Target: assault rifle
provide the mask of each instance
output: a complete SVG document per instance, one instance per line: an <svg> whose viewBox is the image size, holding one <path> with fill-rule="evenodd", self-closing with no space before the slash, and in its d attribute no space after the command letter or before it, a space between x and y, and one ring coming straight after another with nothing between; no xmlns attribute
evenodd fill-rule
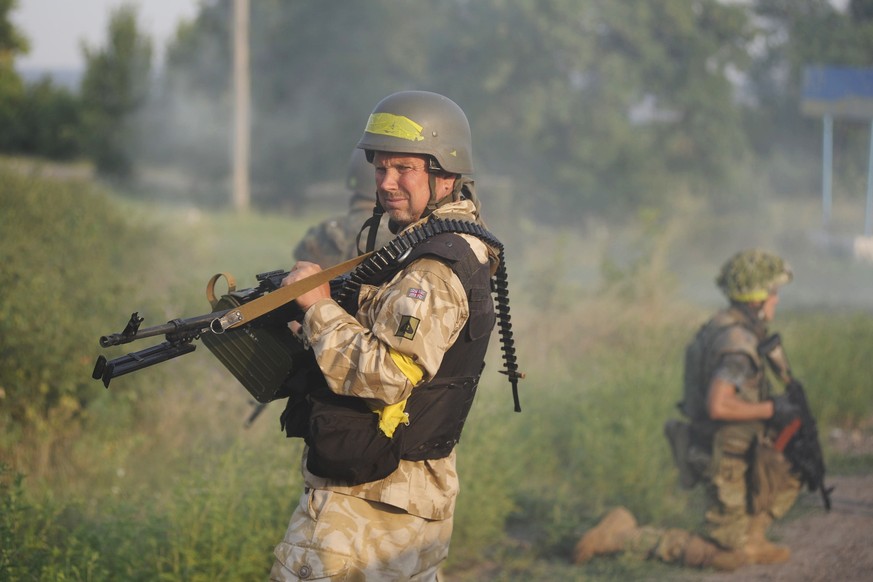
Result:
<svg viewBox="0 0 873 582"><path fill-rule="evenodd" d="M790 401L798 407L800 415L782 428L773 446L785 455L810 491L820 491L825 509L829 511L831 507L830 497L833 487L826 487L824 481L825 467L815 419L810 411L803 386L800 382L793 377L779 334L774 334L760 344L758 350L765 357L773 371L785 385L785 391Z"/></svg>

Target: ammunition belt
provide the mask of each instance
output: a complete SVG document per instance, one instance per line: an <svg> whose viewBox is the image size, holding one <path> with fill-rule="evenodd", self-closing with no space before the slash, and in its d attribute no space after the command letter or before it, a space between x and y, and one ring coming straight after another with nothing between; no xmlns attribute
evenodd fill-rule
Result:
<svg viewBox="0 0 873 582"><path fill-rule="evenodd" d="M511 385L515 411L521 412L517 386L518 380L524 378L524 374L519 372L514 344L509 305L508 283L504 255L504 245L492 234L479 224L465 220L433 217L422 224L415 226L397 237L378 250L374 252L349 274L334 297L337 302L348 309L353 299L357 297L361 286L375 279L382 273L400 266L415 246L430 238L445 233L464 234L474 236L498 251L499 266L492 279L492 291L495 297L495 304L505 369L500 372L507 376Z"/></svg>

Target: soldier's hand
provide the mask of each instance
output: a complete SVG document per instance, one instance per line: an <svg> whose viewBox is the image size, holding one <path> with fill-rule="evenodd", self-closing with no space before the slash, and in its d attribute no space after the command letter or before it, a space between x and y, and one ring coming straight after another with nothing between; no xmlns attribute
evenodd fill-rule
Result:
<svg viewBox="0 0 873 582"><path fill-rule="evenodd" d="M786 426L793 420L800 416L800 408L790 400L787 394L782 394L772 398L774 412L771 418L771 423L779 428Z"/></svg>
<svg viewBox="0 0 873 582"><path fill-rule="evenodd" d="M317 273L322 270L320 266L316 264L302 261L296 263L290 272L281 282L281 286L285 287L295 282ZM314 304L321 300L330 298L330 287L328 282L314 289L297 297L296 301L304 313Z"/></svg>

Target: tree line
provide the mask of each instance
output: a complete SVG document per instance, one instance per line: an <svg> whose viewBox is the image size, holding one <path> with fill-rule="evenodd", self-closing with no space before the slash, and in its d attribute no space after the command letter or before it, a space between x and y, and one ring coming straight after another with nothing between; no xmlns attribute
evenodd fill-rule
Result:
<svg viewBox="0 0 873 582"><path fill-rule="evenodd" d="M343 176L344 166L372 107L386 94L407 88L441 92L458 102L471 118L477 173L513 178L520 201L536 211L559 216L571 209L616 215L644 206L664 207L678 191L719 201L741 199L757 188L815 193L819 176L814 160L820 147L818 120L803 117L800 108L803 68L813 65L873 66L873 0L851 0L840 10L827 0L760 0L731 4L716 0L493 0L430 2L374 0L359 4L328 0L321 2L252 2L250 18L252 203L263 209L303 204L306 185ZM0 123L8 129L0 140L0 151L67 159L81 157L93 160L100 174L131 180L143 166L174 170L198 185L196 203L227 204L232 111L232 0L207 0L192 21L180 23L161 63L153 62L153 41L142 31L135 6L122 6L112 13L103 47L84 47L86 69L79 91L70 92L44 81L28 85L14 75L14 57L26 51L27 41L8 21L15 0L0 0ZM846 175L863 175L867 128L838 128L837 147L864 152L836 160Z"/></svg>

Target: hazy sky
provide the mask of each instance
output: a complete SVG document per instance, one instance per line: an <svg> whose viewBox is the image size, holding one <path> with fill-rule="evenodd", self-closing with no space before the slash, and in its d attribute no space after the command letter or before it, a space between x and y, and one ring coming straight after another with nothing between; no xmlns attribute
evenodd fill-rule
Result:
<svg viewBox="0 0 873 582"><path fill-rule="evenodd" d="M104 45L110 9L120 6L125 0L18 0L18 5L11 15L12 22L29 38L31 46L30 54L17 58L17 68L61 69L77 69L85 67L80 46L83 39L91 45ZM173 33L179 20L193 18L200 0L126 0L139 7L140 22L144 31L152 37L154 43L156 62L162 57L164 44ZM848 0L832 0L833 5L844 6Z"/></svg>
<svg viewBox="0 0 873 582"><path fill-rule="evenodd" d="M84 68L81 46L83 40L93 47L105 45L110 10L124 4L125 0L18 0L17 7L11 13L11 21L30 41L30 53L16 59L16 68L38 68L43 69ZM152 37L157 57L162 55L164 44L173 33L179 21L192 18L196 13L199 0L126 0L139 8L139 21L144 32Z"/></svg>

